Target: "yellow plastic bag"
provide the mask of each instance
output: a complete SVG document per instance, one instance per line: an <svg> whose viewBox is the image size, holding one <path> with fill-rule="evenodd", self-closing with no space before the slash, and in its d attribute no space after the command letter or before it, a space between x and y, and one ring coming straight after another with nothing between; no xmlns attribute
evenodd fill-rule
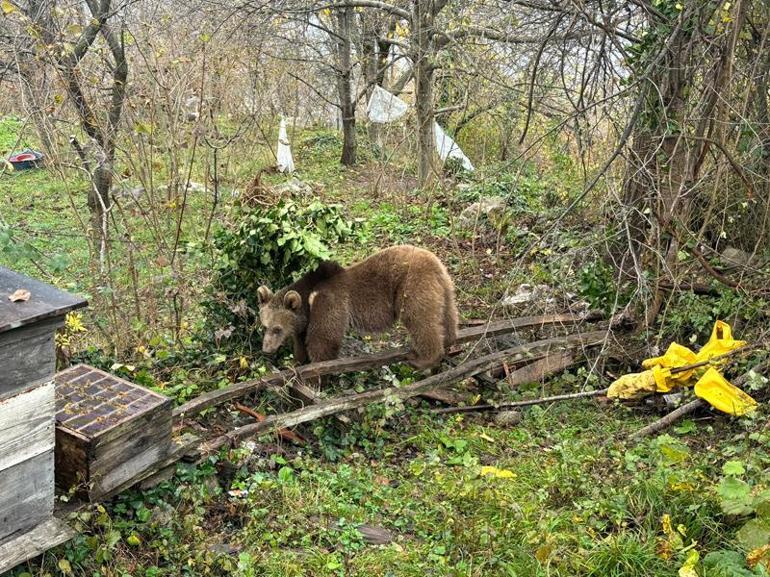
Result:
<svg viewBox="0 0 770 577"><path fill-rule="evenodd" d="M680 367L696 363L698 360L696 354L690 349L675 342L672 342L663 356L647 359L642 362L642 366L646 369L651 369L656 366L669 369ZM690 370L672 374L670 378L684 384L693 374L694 370Z"/></svg>
<svg viewBox="0 0 770 577"><path fill-rule="evenodd" d="M656 392L667 392L671 390L672 386L670 379L671 375L669 370L658 367L653 368L639 373L634 373L623 375L612 383L609 387L607 393L607 397L611 398L626 399L635 399L643 397Z"/></svg>
<svg viewBox="0 0 770 577"><path fill-rule="evenodd" d="M713 328L711 336L707 344L703 346L697 354L697 361L705 361L717 356L721 355L746 345L746 341L737 340L733 339L730 325L721 320L717 320Z"/></svg>
<svg viewBox="0 0 770 577"><path fill-rule="evenodd" d="M695 385L694 389L695 395L704 400L717 409L728 414L736 416L741 416L756 410L757 402L750 396L730 383L715 369L711 366Z"/></svg>

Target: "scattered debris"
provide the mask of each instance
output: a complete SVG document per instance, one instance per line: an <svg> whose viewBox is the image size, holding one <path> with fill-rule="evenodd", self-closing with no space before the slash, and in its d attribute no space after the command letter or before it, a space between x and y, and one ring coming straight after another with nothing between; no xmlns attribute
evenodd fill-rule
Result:
<svg viewBox="0 0 770 577"><path fill-rule="evenodd" d="M284 195L291 196L296 196L311 195L314 191L311 185L295 177L293 177L286 182L272 188L272 192L276 197L280 197Z"/></svg>
<svg viewBox="0 0 770 577"><path fill-rule="evenodd" d="M553 289L546 285L539 285L521 284L513 294L506 295L500 302L501 305L507 307L516 306L522 304L526 304L534 301L545 300L551 297Z"/></svg>
<svg viewBox="0 0 770 577"><path fill-rule="evenodd" d="M605 331L594 331L583 334L572 334L567 336L542 340L497 352L467 361L459 366L408 385L375 390L328 399L307 407L286 413L268 416L261 422L242 426L206 443L202 451L209 454L223 446L234 444L247 437L263 432L290 427L375 403L400 399L402 401L420 395L424 392L437 389L484 371L507 360L514 360L529 357L543 357L556 350L582 349L602 344L606 337ZM607 391L579 393L557 397L509 404L504 406L522 406L555 400L596 395ZM337 363L344 360L338 358ZM314 363L318 366L324 363Z"/></svg>
<svg viewBox="0 0 770 577"><path fill-rule="evenodd" d="M42 167L44 163L44 156L42 152L29 149L24 149L23 151L15 153L8 157L8 162L10 163L14 170L28 170Z"/></svg>

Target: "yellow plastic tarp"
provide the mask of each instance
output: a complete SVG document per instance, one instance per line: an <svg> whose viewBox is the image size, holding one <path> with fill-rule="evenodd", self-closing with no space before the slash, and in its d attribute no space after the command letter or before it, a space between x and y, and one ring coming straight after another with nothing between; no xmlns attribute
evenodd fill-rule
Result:
<svg viewBox="0 0 770 577"><path fill-rule="evenodd" d="M722 355L738 348L745 346L748 342L733 339L730 325L721 320L717 320L713 328L711 336L707 344L702 347L697 356L697 361L705 361L717 356Z"/></svg>
<svg viewBox="0 0 770 577"><path fill-rule="evenodd" d="M686 347L675 342L672 342L663 356L656 357L644 360L642 363L643 368L647 369L651 369L656 366L670 369L689 365L698 362L697 356L693 351ZM695 370L689 370L676 373L670 376L672 379L681 383L685 383L692 375Z"/></svg>
<svg viewBox="0 0 770 577"><path fill-rule="evenodd" d="M637 399L658 392L668 392L679 386L692 384L698 368L681 371L675 370L682 367L708 361L746 345L746 341L737 340L733 338L730 325L718 319L713 327L710 339L697 354L688 348L675 342L671 343L664 355L647 359L642 362L643 372L624 375L612 383L607 392L608 398L629 399ZM747 394L728 382L715 368L710 367L695 384L695 394L719 410L732 415L740 416L755 410L757 402Z"/></svg>
<svg viewBox="0 0 770 577"><path fill-rule="evenodd" d="M668 382L671 376L670 371L659 367L654 367L640 373L633 373L622 376L612 383L608 389L607 394L608 398L629 399L635 399L643 397L656 392L666 392L670 390Z"/></svg>
<svg viewBox="0 0 770 577"><path fill-rule="evenodd" d="M710 367L696 383L694 389L695 395L706 401L715 408L721 411L734 416L742 416L755 410L757 406L757 402L747 394L727 381L715 368Z"/></svg>

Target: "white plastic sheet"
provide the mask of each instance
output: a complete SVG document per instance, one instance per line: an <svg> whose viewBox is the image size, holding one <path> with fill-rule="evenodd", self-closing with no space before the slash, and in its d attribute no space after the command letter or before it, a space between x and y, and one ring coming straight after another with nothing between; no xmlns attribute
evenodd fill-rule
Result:
<svg viewBox="0 0 770 577"><path fill-rule="evenodd" d="M475 169L468 157L462 151L455 141L448 135L445 132L438 124L434 122L434 136L436 149L443 162L450 158L454 158L460 161L465 169L472 172Z"/></svg>
<svg viewBox="0 0 770 577"><path fill-rule="evenodd" d="M282 118L280 122L278 142L277 153L277 167L280 172L288 174L294 172L295 168L293 159L288 138L285 120Z"/></svg>
<svg viewBox="0 0 770 577"><path fill-rule="evenodd" d="M397 97L379 86L375 86L368 103L367 109L368 117L372 122L381 124L393 122L402 117L407 111L408 107L407 103Z"/></svg>

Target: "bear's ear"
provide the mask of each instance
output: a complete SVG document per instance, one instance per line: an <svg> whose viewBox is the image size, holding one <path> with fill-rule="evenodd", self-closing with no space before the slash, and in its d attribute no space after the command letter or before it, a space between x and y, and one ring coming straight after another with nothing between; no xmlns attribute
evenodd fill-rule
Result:
<svg viewBox="0 0 770 577"><path fill-rule="evenodd" d="M267 286L263 285L258 288L258 298L260 304L264 304L272 298L273 294L271 290Z"/></svg>
<svg viewBox="0 0 770 577"><path fill-rule="evenodd" d="M284 306L291 310L295 311L299 309L302 303L302 299L299 293L293 290L287 292L284 297L283 302Z"/></svg>

